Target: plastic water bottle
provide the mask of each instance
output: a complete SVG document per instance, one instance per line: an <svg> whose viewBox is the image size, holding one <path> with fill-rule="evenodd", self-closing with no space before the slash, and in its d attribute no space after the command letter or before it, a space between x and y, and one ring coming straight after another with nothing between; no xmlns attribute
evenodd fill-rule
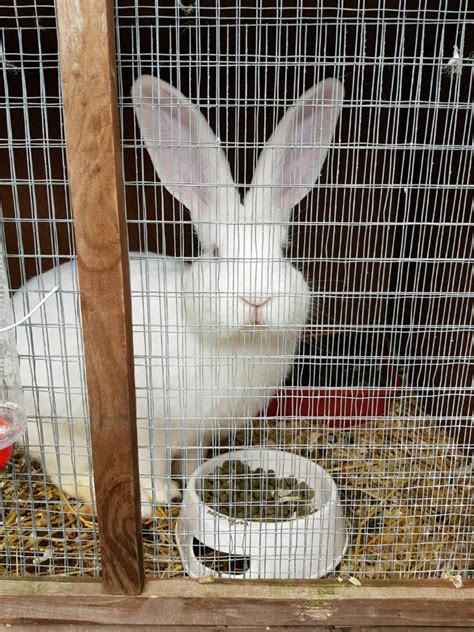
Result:
<svg viewBox="0 0 474 632"><path fill-rule="evenodd" d="M18 355L15 340L15 329L3 330L13 323L13 314L9 291L8 282L1 238L0 235L0 469L5 465L12 451L12 444L26 431L26 417L23 400L23 394L21 386Z"/></svg>

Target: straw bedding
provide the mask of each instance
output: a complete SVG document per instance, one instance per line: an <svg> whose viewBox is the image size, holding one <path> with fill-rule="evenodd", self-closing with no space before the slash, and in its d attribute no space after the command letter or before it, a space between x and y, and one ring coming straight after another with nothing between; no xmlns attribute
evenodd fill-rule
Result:
<svg viewBox="0 0 474 632"><path fill-rule="evenodd" d="M420 415L413 401L403 403L396 401L385 420L348 428L333 428L302 420L297 423L281 419L255 421L250 443L280 447L314 459L332 474L338 486L348 521L351 542L347 554L336 574L343 578L400 578L456 575L464 569L474 568L473 545L474 522L472 460L458 449L452 438L433 421ZM44 575L93 576L100 574L98 537L94 515L49 482L37 462L29 462L26 455L17 451L8 470L0 475L0 575ZM146 569L150 575L170 577L183 574L183 570L172 534L179 505L167 508L157 507L155 518L143 523ZM240 432L236 442L242 445L249 442L248 432Z"/></svg>

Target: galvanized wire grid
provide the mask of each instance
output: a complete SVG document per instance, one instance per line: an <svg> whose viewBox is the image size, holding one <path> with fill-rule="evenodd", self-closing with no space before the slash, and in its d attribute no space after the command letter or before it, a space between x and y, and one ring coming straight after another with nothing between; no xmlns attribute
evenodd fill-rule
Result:
<svg viewBox="0 0 474 632"><path fill-rule="evenodd" d="M2 167L0 177L3 207L2 231L6 238L11 287L17 290L14 299L15 320L30 311L56 284L62 288L31 318L28 324L17 328L17 342L21 359L21 375L29 419L28 434L31 450L25 454L21 448L7 471L1 474L0 497L0 574L25 575L51 574L80 576L99 573L98 539L94 524L84 522L77 511L77 503L52 484L45 471L58 482L72 482L72 493L77 483L70 459L79 456L71 432L73 425L87 427L87 404L79 314L77 280L66 281L64 271L57 267L45 277L42 273L74 256L73 230L69 198L58 69L55 11L50 3L15 3L2 9L0 20L0 146ZM32 277L38 278L27 292L23 286ZM55 323L53 315L64 311L68 314ZM82 483L92 487L92 477L89 473ZM64 454L61 468L56 459Z"/></svg>
<svg viewBox="0 0 474 632"><path fill-rule="evenodd" d="M129 230L131 254L134 307L146 314L134 324L141 473L149 467L155 476L144 478L148 513L159 497L158 474L170 460L177 425L184 450L175 461L190 462L191 450L202 438L203 416L218 418L218 406L233 401L231 390L237 384L241 405L223 418L231 437L214 436L210 457L236 445L286 450L324 467L336 482L347 523L348 549L341 564L329 573L356 578L431 577L472 572L472 462L459 445L469 443L470 419L463 404L470 391L463 368L448 381L453 364L469 362L467 349L449 348L446 333L470 335L466 273L470 262L465 230L469 225L472 125L472 63L466 35L474 20L466 4L429 8L312 7L305 3L246 7L230 3L116 2L117 56ZM320 179L299 211L294 211L288 255L311 285L313 306L287 397L308 384L324 396L348 403L341 389L352 389L366 405L389 390L386 409L360 408L355 426L342 416L337 428L319 410L248 423L246 403L256 393L255 383L233 381L222 391L225 372L234 366L234 346L218 349L216 322L205 323L213 354L200 361L203 342L197 321L192 339L184 326L181 287L169 275L159 280L155 251L174 256L175 269L188 262L213 261L212 251L199 255L187 212L159 185L134 118L130 90L133 81L142 74L160 75L198 105L223 147L241 195L250 185L257 158L287 108L307 89L324 78L338 77L347 87L341 115ZM4 86L10 86L12 72L19 73L28 93L28 70L40 73L41 98L11 97L5 92L1 105L6 117L10 171L0 184L28 189L32 203L33 249L25 253L19 224L25 210L14 195L14 217L4 220L17 228L18 240L21 284L33 273L24 263L33 258L36 274L44 261L59 263L65 252L74 253L65 174L49 168L52 148L59 150L64 165L64 140L60 128L52 138L47 122L53 109L60 113L60 100L51 94L47 74L57 72L57 56L42 53L40 36L37 54L12 53L4 46L2 72ZM98 536L87 508L78 513L75 502L51 485L32 502L36 485L45 489L44 464L34 472L19 456L3 501L3 573L98 574ZM78 315L57 329L61 343L50 354L45 310L35 326L45 342L31 350L23 378L26 389L36 384L30 417L44 429L42 454L80 450L72 434L48 433L48 429L87 423ZM252 556L224 553L239 534L235 521L214 531L201 521L194 535L193 554L215 572L245 574L253 557L279 577L312 576L320 567L307 559L316 537L313 522L288 522L288 549L283 538L270 545L271 522L254 522L247 534ZM174 537L179 504L158 508L144 526L146 565L152 575L173 576L184 572ZM268 488L267 469L275 469L277 478L289 477L265 459L255 495L234 499L231 486L218 484L222 502L238 503L255 518L263 518L265 494L277 501L288 497ZM269 361L265 339L247 367L248 376L258 360L269 372L288 360L279 352ZM33 29L54 29L54 22L42 19L43 5L30 4ZM318 547L324 564L328 546L345 529L342 519ZM37 139L27 132L32 109L37 107L44 123ZM54 391L50 385L53 365L73 370ZM219 291L232 310L239 301L239 295L228 281ZM456 403L449 411L428 413L424 409L446 396ZM293 461L292 472L300 483L312 468L306 461ZM220 216L218 224L211 215L208 223L227 236L236 228ZM45 467L51 477L75 475L64 459L60 468ZM25 152L26 175L15 176L15 152ZM8 123L15 109L24 116L25 134ZM41 212L35 211L38 184L49 191ZM271 255L270 268L281 282L280 253ZM441 375L437 385L419 379L437 366ZM75 286L50 300L62 303L77 294ZM19 14L0 32L4 42L6 29L23 29ZM204 301L218 298L212 286L196 294ZM182 195L184 180L161 180ZM47 226L49 250L42 252L40 228ZM284 294L296 302L302 293L283 284ZM24 302L39 300L48 288L41 285ZM57 188L63 189L64 208L56 213ZM222 252L221 271L234 265ZM207 389L210 403L207 412L200 396ZM164 431L168 448L156 449ZM192 139L182 145L192 150L200 145ZM173 324L161 327L167 309ZM295 188L312 187L313 181L300 181ZM65 285L63 273L50 280ZM323 485L313 477L317 496ZM233 186L224 186L228 201ZM186 431L198 428L191 441ZM41 518L40 538L34 524Z"/></svg>

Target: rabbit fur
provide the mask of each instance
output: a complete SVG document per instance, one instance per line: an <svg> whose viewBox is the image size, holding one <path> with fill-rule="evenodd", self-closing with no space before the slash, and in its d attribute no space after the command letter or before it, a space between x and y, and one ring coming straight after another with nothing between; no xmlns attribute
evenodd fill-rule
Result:
<svg viewBox="0 0 474 632"><path fill-rule="evenodd" d="M148 253L130 253L130 268L140 476L143 519L150 516L154 504L162 504L180 496L179 485L171 476L171 459L179 460L182 478L189 476L203 458L203 448L258 414L288 374L311 304L310 290L304 278L283 255L292 208L310 191L319 175L337 124L343 93L342 84L329 78L304 93L286 112L262 152L249 189L242 202L231 175L230 168L217 139L197 106L164 80L141 75L132 86L133 105L143 140L163 186L189 210L203 253L190 264L179 259ZM30 453L40 458L49 477L68 494L85 502L93 502L90 452L76 263L72 260L32 279L13 295L15 318L20 318L56 283L60 290L16 333L28 416L27 443Z"/></svg>

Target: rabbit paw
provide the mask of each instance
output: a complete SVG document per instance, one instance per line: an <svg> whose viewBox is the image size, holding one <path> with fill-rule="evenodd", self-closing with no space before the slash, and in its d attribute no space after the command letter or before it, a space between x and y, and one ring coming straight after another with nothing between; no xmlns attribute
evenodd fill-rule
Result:
<svg viewBox="0 0 474 632"><path fill-rule="evenodd" d="M176 481L162 478L156 479L154 496L150 484L142 483L141 486L141 511L142 519L145 520L151 518L155 513L154 508L154 504L159 505L168 505L174 500L181 500L181 493L179 485Z"/></svg>
<svg viewBox="0 0 474 632"><path fill-rule="evenodd" d="M175 480L158 478L155 483L156 497L156 501L158 505L165 505L170 504L174 500L181 500L181 492L179 484Z"/></svg>
<svg viewBox="0 0 474 632"><path fill-rule="evenodd" d="M69 476L62 476L57 479L57 484L68 497L77 499L92 506L94 505L94 491L92 478L88 473L83 475Z"/></svg>

